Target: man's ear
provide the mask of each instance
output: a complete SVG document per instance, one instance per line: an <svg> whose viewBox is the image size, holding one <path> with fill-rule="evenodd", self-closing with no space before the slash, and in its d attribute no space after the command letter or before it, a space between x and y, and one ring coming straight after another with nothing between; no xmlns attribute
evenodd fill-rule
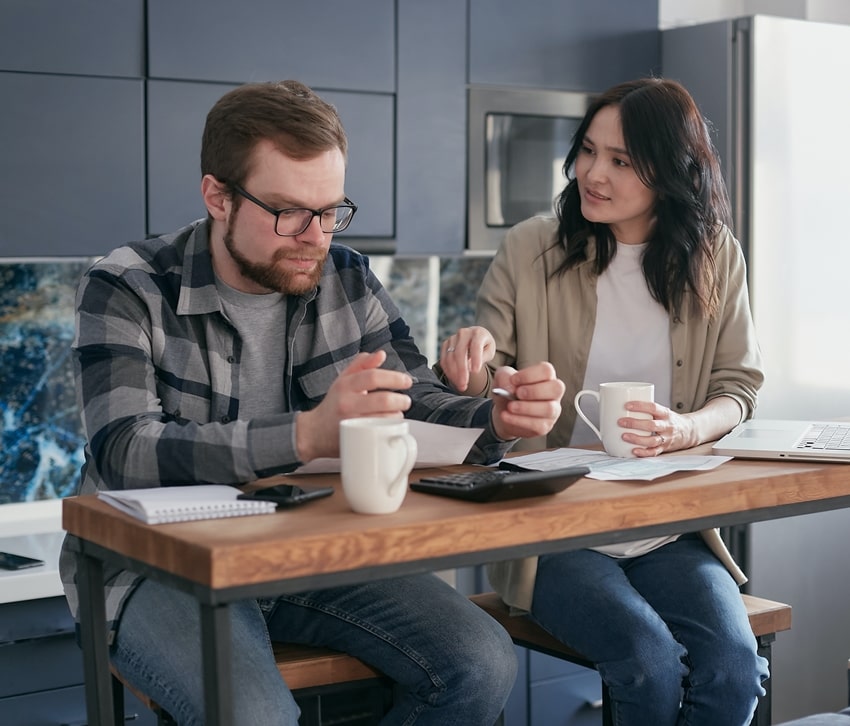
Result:
<svg viewBox="0 0 850 726"><path fill-rule="evenodd" d="M210 174L205 174L202 179L201 186L202 198L209 214L214 220L221 221L226 221L229 214L232 203L232 199L225 185Z"/></svg>

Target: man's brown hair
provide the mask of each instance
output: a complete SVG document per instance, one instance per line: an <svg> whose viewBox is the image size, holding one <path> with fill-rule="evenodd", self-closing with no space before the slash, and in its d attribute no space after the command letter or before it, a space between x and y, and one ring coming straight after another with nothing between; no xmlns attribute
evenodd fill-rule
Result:
<svg viewBox="0 0 850 726"><path fill-rule="evenodd" d="M323 152L338 148L347 157L347 137L336 109L303 84L292 79L278 82L252 83L240 86L225 94L208 113L202 138L201 161L201 175L209 174L231 184L242 184L247 176L252 152L259 141L268 140L286 156L299 160L311 159Z"/></svg>

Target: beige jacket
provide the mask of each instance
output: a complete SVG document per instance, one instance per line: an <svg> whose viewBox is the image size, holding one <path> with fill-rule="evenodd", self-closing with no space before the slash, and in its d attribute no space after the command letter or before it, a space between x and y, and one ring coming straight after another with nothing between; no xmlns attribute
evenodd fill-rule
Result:
<svg viewBox="0 0 850 726"><path fill-rule="evenodd" d="M566 385L562 415L547 437L524 440L517 445L516 450L568 446L576 417L572 402L583 382L596 316L596 279L591 262L585 262L560 275L551 276L564 260L563 247L553 248L558 223L552 218L536 217L523 221L510 230L486 274L477 297L477 323L491 331L496 343L496 354L490 365L490 372L503 364L520 368L548 359ZM670 327L673 361L671 395L672 409L681 414L698 410L709 400L721 394L735 398L749 419L755 409L757 392L763 381L762 364L749 306L745 264L740 244L725 227L714 242L720 304L717 317L711 321L687 314L691 300L686 296L682 318L671 314ZM530 609L536 573L536 557L489 565L488 577L507 604L522 610ZM701 532L708 545L741 585L747 580L723 543L717 530ZM596 254L591 241L587 255L591 258Z"/></svg>

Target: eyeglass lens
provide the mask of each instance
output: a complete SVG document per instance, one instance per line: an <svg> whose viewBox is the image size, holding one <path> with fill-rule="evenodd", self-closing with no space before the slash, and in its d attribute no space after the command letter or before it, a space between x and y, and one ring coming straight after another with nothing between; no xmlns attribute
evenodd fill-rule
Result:
<svg viewBox="0 0 850 726"><path fill-rule="evenodd" d="M317 214L312 210L301 208L288 209L280 211L277 216L276 231L279 235L298 235L305 231L312 221L314 216L319 216L321 229L325 233L331 233L343 230L347 227L353 215L353 208L346 206L338 206L321 210L321 214Z"/></svg>

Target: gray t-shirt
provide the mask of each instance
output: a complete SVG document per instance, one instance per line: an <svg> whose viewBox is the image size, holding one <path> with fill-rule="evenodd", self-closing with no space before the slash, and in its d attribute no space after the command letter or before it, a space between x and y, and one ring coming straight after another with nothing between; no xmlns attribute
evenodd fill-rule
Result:
<svg viewBox="0 0 850 726"><path fill-rule="evenodd" d="M238 291L216 277L216 285L226 317L237 330L242 342L242 351L239 372L239 419L246 419L284 412L284 367L286 359L286 317L287 313L286 296L281 293L251 294Z"/></svg>

